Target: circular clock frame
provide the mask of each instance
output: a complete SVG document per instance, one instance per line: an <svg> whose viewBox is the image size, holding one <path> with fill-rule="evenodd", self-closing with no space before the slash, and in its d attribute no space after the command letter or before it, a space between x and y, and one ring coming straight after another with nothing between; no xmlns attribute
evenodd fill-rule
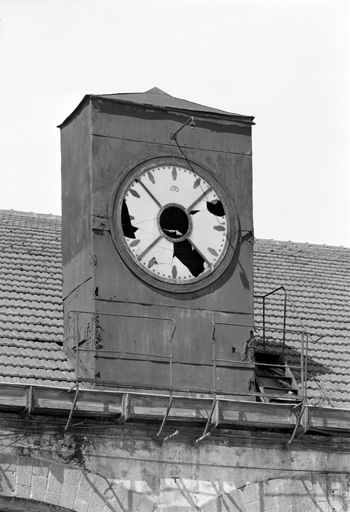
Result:
<svg viewBox="0 0 350 512"><path fill-rule="evenodd" d="M239 225L238 215L232 198L225 191L212 173L197 163L173 156L155 157L139 164L123 173L117 183L112 196L109 215L112 238L115 248L129 269L145 282L152 286L168 292L185 293L203 289L216 281L228 267L236 249ZM153 257L150 260L148 255L157 254L157 242L159 246L158 254L168 251L167 246L173 244L173 263L176 250L179 252L191 245L191 258L194 253L196 261L196 268L187 271L185 258L181 263L177 258L170 275L170 266L168 272L157 272L155 262L159 268L168 268L157 261L153 262L153 269L150 263L158 258ZM152 228L154 232L154 238L148 245L142 239L140 244L135 234L139 228L132 225L134 218L132 205L136 204L137 212L142 211L142 203L137 204L141 194L145 203L151 206ZM185 200L179 199L181 196L175 196L174 200L161 196L159 190L154 196L152 186L159 177L168 187L182 188L172 183L187 184L193 178L193 189L198 187L198 192L191 189L186 200L191 203L189 208ZM209 246L203 250L203 247L198 248L194 242L197 226L207 226L209 240L211 234L217 240L215 249ZM215 207L218 202L222 210L219 215L208 213L208 202ZM200 210L191 210L193 205L202 207ZM206 208L203 208L204 201L211 198L212 201L207 201ZM148 216L139 222L149 222ZM166 176L169 174L169 182L166 182ZM193 195L197 196L194 201L191 201ZM129 230L126 235L126 223ZM142 244L147 248L142 251ZM176 272L179 267L183 272ZM203 236L200 239L203 246Z"/></svg>

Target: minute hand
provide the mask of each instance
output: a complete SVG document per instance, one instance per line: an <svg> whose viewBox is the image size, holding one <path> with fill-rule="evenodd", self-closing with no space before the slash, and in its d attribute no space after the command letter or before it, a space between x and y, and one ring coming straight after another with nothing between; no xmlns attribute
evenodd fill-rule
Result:
<svg viewBox="0 0 350 512"><path fill-rule="evenodd" d="M187 209L187 211L188 211L192 210L194 206L204 198L212 189L211 187L210 187L197 198Z"/></svg>
<svg viewBox="0 0 350 512"><path fill-rule="evenodd" d="M155 197L150 191L144 184L141 180L142 179L138 179L139 184L140 184L149 195L159 207L160 208L162 208L162 206Z"/></svg>

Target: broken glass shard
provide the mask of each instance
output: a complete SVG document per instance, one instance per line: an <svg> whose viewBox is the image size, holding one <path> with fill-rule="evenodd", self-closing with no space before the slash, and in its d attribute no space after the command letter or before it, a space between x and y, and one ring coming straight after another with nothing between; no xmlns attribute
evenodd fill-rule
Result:
<svg viewBox="0 0 350 512"><path fill-rule="evenodd" d="M207 202L207 210L214 215L220 217L225 216L225 212L221 201L217 200L212 202Z"/></svg>
<svg viewBox="0 0 350 512"><path fill-rule="evenodd" d="M139 229L137 228L136 228L132 225L131 220L126 202L125 199L122 204L121 215L122 228L124 236L126 237L135 239L135 232Z"/></svg>
<svg viewBox="0 0 350 512"><path fill-rule="evenodd" d="M203 257L199 253L191 244L188 240L185 240L181 242L174 243L174 257L178 258L184 266L186 266L193 276L196 277L200 275L204 270L204 265L205 261Z"/></svg>

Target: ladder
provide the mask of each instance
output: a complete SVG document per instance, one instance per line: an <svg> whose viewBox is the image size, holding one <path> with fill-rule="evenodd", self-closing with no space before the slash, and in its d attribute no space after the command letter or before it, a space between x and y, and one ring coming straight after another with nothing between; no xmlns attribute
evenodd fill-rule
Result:
<svg viewBox="0 0 350 512"><path fill-rule="evenodd" d="M259 397L260 401L270 403L298 403L301 399L298 395L298 385L292 372L285 360L284 355L268 352L255 352L255 378L257 390L262 394Z"/></svg>

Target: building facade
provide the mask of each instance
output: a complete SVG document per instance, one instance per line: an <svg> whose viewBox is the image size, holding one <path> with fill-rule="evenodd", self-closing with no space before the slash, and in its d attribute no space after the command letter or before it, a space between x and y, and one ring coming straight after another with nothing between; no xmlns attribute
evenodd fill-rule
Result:
<svg viewBox="0 0 350 512"><path fill-rule="evenodd" d="M62 125L62 175L63 219L52 216L8 211L0 212L2 246L0 254L0 308L2 365L0 370L1 472L0 509L6 511L216 511L345 511L350 509L349 468L350 387L349 382L349 249L253 239L251 117L227 113L174 98L156 88L146 93L86 97Z"/></svg>

